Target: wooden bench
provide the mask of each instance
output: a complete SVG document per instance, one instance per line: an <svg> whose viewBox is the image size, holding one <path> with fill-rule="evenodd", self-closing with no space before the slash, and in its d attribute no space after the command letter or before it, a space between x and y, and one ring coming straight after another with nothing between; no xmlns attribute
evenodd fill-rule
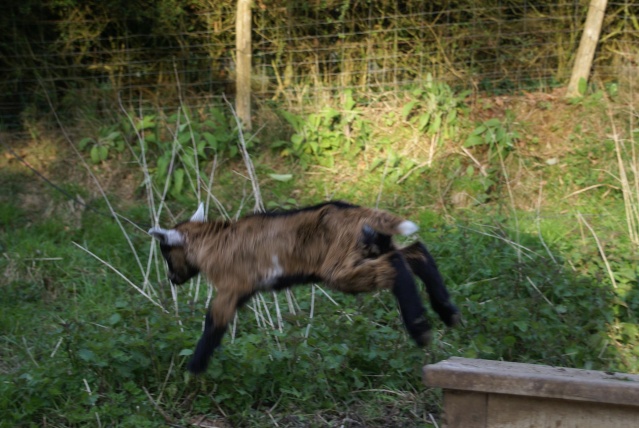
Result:
<svg viewBox="0 0 639 428"><path fill-rule="evenodd" d="M444 426L450 428L597 428L607 427L616 428L639 428L639 375L554 367L539 365L472 359L454 357L423 368L424 381L428 386L444 388Z"/></svg>

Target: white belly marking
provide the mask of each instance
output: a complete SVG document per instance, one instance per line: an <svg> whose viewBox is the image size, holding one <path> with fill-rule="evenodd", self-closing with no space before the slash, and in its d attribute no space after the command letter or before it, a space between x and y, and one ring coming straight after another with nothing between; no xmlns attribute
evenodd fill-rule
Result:
<svg viewBox="0 0 639 428"><path fill-rule="evenodd" d="M282 267L279 262L279 259L277 255L272 255L272 266L268 269L266 274L264 278L260 281L259 286L265 289L270 289L276 284L278 279L282 276L283 272L284 272Z"/></svg>

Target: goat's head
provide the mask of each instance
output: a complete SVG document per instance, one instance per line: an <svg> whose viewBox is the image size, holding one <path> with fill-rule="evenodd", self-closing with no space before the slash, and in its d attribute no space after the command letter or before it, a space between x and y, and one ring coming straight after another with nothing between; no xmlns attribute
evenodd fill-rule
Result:
<svg viewBox="0 0 639 428"><path fill-rule="evenodd" d="M195 276L199 273L199 269L188 261L186 248L187 242L184 234L181 230L184 225L191 222L205 222L205 216L204 207L201 203L198 209L188 222L178 224L172 229L165 229L158 227L151 228L148 233L159 241L162 254L167 263L168 271L168 276L171 282L177 285L184 283Z"/></svg>

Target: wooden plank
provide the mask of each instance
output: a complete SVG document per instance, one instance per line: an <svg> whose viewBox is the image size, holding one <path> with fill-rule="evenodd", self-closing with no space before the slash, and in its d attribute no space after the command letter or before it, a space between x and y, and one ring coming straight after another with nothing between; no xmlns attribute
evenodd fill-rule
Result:
<svg viewBox="0 0 639 428"><path fill-rule="evenodd" d="M587 370L562 368L539 365L471 359L453 357L448 360L424 367L424 382L430 386L458 390L563 399L581 401L609 403L639 407L639 376L635 375Z"/></svg>
<svg viewBox="0 0 639 428"><path fill-rule="evenodd" d="M484 393L471 392L463 391L447 390L444 395L444 427L453 428L486 428L487 416L487 407L488 395Z"/></svg>
<svg viewBox="0 0 639 428"><path fill-rule="evenodd" d="M487 421L486 428L520 428L543 427L580 428L599 428L603 427L626 428L637 428L639 424L639 407L619 406L610 404L519 396L491 394L488 399Z"/></svg>

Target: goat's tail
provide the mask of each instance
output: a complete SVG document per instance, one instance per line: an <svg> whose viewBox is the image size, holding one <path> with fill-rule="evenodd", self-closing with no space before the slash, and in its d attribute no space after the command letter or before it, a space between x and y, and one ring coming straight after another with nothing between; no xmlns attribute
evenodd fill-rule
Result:
<svg viewBox="0 0 639 428"><path fill-rule="evenodd" d="M418 225L413 222L396 216L387 212L379 210L372 210L372 215L365 220L365 224L380 234L389 235L402 235L406 236L411 235L418 231L419 229Z"/></svg>

